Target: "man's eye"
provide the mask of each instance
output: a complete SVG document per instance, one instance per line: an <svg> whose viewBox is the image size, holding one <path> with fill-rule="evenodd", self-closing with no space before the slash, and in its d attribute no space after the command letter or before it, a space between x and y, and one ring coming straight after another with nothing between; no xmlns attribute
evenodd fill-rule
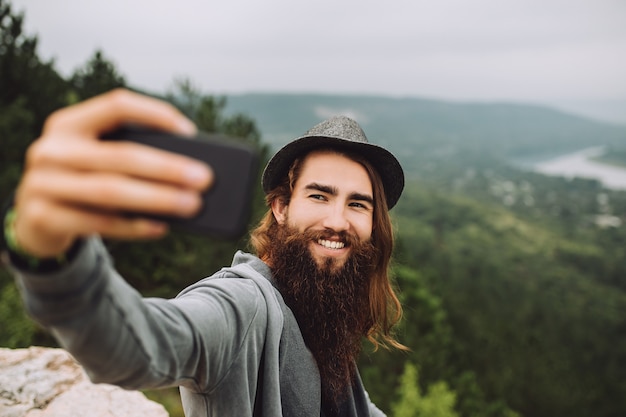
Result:
<svg viewBox="0 0 626 417"><path fill-rule="evenodd" d="M366 209L369 207L365 205L365 204L357 202L354 202L350 203L351 208L352 207Z"/></svg>
<svg viewBox="0 0 626 417"><path fill-rule="evenodd" d="M325 200L325 197L323 195L317 194L313 194L308 197L317 200L321 200L321 201Z"/></svg>

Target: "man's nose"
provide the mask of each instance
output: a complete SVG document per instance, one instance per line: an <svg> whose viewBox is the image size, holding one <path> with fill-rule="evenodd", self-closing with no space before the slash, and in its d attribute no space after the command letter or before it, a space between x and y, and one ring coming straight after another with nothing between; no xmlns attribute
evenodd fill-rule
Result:
<svg viewBox="0 0 626 417"><path fill-rule="evenodd" d="M346 215L345 207L341 204L336 204L329 207L325 217L324 218L323 226L328 229L333 230L337 232L344 231L349 229L349 223L348 219Z"/></svg>

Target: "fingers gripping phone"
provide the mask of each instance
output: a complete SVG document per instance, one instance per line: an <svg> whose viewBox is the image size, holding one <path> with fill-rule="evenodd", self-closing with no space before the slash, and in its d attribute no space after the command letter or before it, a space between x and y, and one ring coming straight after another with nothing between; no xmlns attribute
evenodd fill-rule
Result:
<svg viewBox="0 0 626 417"><path fill-rule="evenodd" d="M245 233L250 214L250 209L254 186L257 177L258 161L258 153L255 148L236 139L217 134L200 133L192 139L158 130L134 126L125 126L100 136L102 140L130 141L152 146L160 149L185 155L205 162L214 170L214 184L202 194L203 204L198 214L191 218L139 213L130 214L166 221L174 228L182 231L224 238L236 239Z"/></svg>

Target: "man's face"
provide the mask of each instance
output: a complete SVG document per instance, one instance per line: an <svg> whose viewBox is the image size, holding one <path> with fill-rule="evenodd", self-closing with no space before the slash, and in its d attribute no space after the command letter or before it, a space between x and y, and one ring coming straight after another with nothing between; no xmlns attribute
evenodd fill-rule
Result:
<svg viewBox="0 0 626 417"><path fill-rule="evenodd" d="M369 241L371 236L374 210L372 185L366 170L362 165L344 156L326 151L314 151L307 156L303 163L300 175L294 186L289 205L286 206L276 201L272 204L272 209L279 224L285 224L301 232L308 231L324 231L323 237L309 242L309 250L319 266L326 264L330 259L335 267L342 266L350 254L351 247L345 235L351 235L363 241Z"/></svg>

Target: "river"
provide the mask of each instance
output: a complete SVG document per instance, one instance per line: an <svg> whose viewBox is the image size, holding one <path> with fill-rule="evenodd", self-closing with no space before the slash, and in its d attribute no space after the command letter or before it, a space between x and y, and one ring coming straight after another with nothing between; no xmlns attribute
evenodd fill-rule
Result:
<svg viewBox="0 0 626 417"><path fill-rule="evenodd" d="M602 155L604 151L604 147L594 147L585 149L544 161L533 163L532 168L536 171L548 175L568 177L579 177L596 179L600 181L605 187L613 189L626 190L626 169L597 162L591 158Z"/></svg>

